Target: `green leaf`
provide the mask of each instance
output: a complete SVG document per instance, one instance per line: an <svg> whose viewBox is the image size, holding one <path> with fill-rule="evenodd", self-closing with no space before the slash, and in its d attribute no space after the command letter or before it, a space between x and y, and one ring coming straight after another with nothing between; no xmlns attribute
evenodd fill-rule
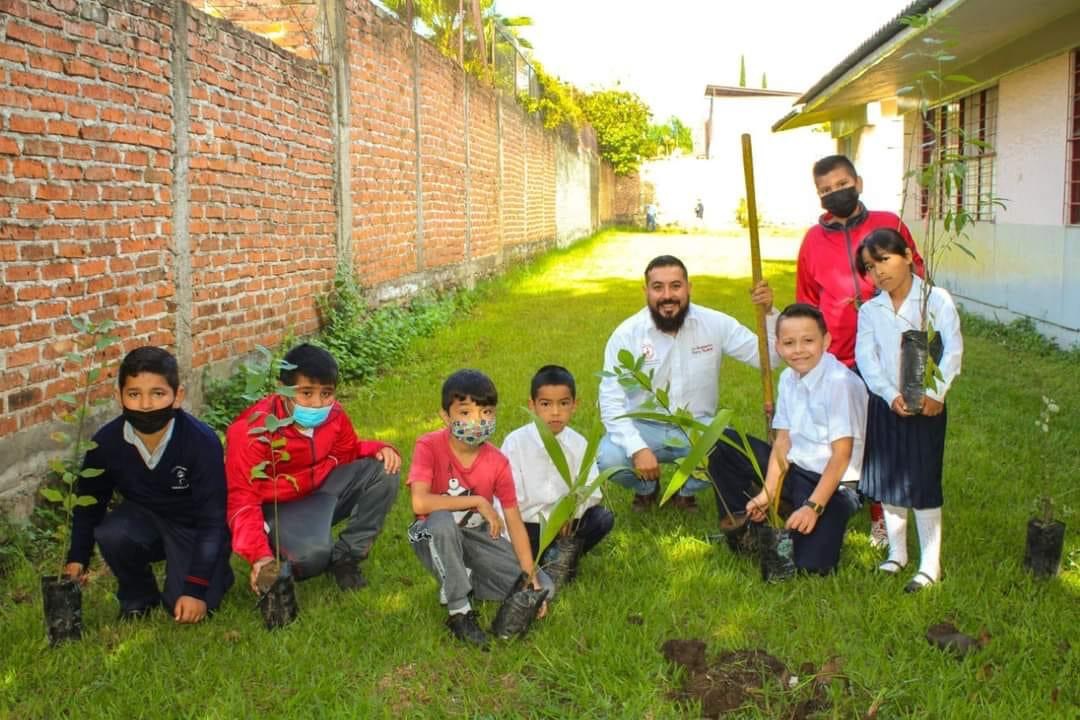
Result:
<svg viewBox="0 0 1080 720"><path fill-rule="evenodd" d="M628 369L636 369L635 357L629 350L624 348L619 350L617 354L617 358L621 366Z"/></svg>
<svg viewBox="0 0 1080 720"><path fill-rule="evenodd" d="M949 74L944 77L944 81L961 84L975 84L977 81L971 76L963 74Z"/></svg>
<svg viewBox="0 0 1080 720"><path fill-rule="evenodd" d="M678 436L674 436L669 438L666 438L664 442L665 446L672 448L685 448L689 446L689 442L684 438Z"/></svg>
<svg viewBox="0 0 1080 720"><path fill-rule="evenodd" d="M104 469L94 468L90 467L86 467L79 471L79 475L84 478L92 478L97 477L105 473Z"/></svg>
<svg viewBox="0 0 1080 720"><path fill-rule="evenodd" d="M666 503L686 482L697 468L708 455L721 437L730 419L732 413L731 409L723 409L716 416L704 432L695 442L686 456L679 461L677 468L665 490L660 505Z"/></svg>
<svg viewBox="0 0 1080 720"><path fill-rule="evenodd" d="M81 333L85 334L89 332L90 326L88 319L81 316L76 316L71 318L71 322L75 329Z"/></svg>
<svg viewBox="0 0 1080 720"><path fill-rule="evenodd" d="M92 385L97 382L100 377L101 373L101 367L94 367L89 370L87 374L87 383Z"/></svg>
<svg viewBox="0 0 1080 720"><path fill-rule="evenodd" d="M290 474L284 474L280 476L287 481L292 487L294 491L299 492L300 488L298 482L294 476Z"/></svg>
<svg viewBox="0 0 1080 720"><path fill-rule="evenodd" d="M58 475L62 475L67 469L67 464L60 458L54 457L49 459L48 466L51 471Z"/></svg>
<svg viewBox="0 0 1080 720"><path fill-rule="evenodd" d="M253 466L250 471L250 479L269 479L265 471L266 466L268 465L268 461L263 461Z"/></svg>
<svg viewBox="0 0 1080 720"><path fill-rule="evenodd" d="M58 489L45 487L40 489L40 493L47 501L55 503L63 503L63 495Z"/></svg>
<svg viewBox="0 0 1080 720"><path fill-rule="evenodd" d="M561 529L573 516L577 507L577 499L572 493L562 497L542 524L536 556L537 561L558 534Z"/></svg>
<svg viewBox="0 0 1080 720"><path fill-rule="evenodd" d="M50 434L50 438L55 442L62 445L66 445L70 442L71 438L68 434L62 431L55 431Z"/></svg>
<svg viewBox="0 0 1080 720"><path fill-rule="evenodd" d="M909 94L915 91L915 87L911 86L905 86L898 88L895 92L896 96L901 96Z"/></svg>
<svg viewBox="0 0 1080 720"><path fill-rule="evenodd" d="M568 487L572 487L573 481L567 460L562 448L546 423L533 413L528 411L541 439L547 453L557 471Z"/></svg>
<svg viewBox="0 0 1080 720"><path fill-rule="evenodd" d="M94 496L85 495L83 496L79 496L75 498L75 505L83 507L88 507L97 504L97 500Z"/></svg>
<svg viewBox="0 0 1080 720"><path fill-rule="evenodd" d="M279 419L272 414L268 414L265 418L264 426L268 432L272 433L277 431L280 426Z"/></svg>
<svg viewBox="0 0 1080 720"><path fill-rule="evenodd" d="M286 450L278 450L278 456L277 460L280 462L289 462L291 459L291 454Z"/></svg>
<svg viewBox="0 0 1080 720"><path fill-rule="evenodd" d="M70 485L74 484L77 479L77 476L74 472L66 471L62 474L61 478L64 483L70 486Z"/></svg>
<svg viewBox="0 0 1080 720"><path fill-rule="evenodd" d="M64 393L59 395L58 394L58 399L63 402L73 406L78 405L78 401L74 395L70 393Z"/></svg>
<svg viewBox="0 0 1080 720"><path fill-rule="evenodd" d="M84 360L83 354L75 351L71 351L65 354L66 359L74 364L81 366Z"/></svg>
<svg viewBox="0 0 1080 720"><path fill-rule="evenodd" d="M290 398L294 398L296 394L296 386L291 386L282 385L277 388L276 393L284 397Z"/></svg>
<svg viewBox="0 0 1080 720"><path fill-rule="evenodd" d="M286 446L287 442L286 438L281 437L277 437L272 440L270 444L272 448L278 449Z"/></svg>

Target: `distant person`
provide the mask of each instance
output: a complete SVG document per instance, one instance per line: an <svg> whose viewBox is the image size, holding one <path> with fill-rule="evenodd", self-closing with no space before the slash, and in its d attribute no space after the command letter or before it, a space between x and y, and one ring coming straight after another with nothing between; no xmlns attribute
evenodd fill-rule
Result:
<svg viewBox="0 0 1080 720"><path fill-rule="evenodd" d="M703 222L704 206L702 200L698 198L694 207L694 213L696 218L699 222Z"/></svg>
<svg viewBox="0 0 1080 720"><path fill-rule="evenodd" d="M717 413L721 363L727 355L754 367L759 367L758 336L727 314L691 303L691 286L684 263L674 256L662 255L651 260L644 271L646 307L618 325L605 346L603 369L610 372L619 365L618 353L626 349L635 357L644 356L643 371L654 373L654 383L660 387L670 384L669 395L671 408L686 407L700 422L709 423ZM631 510L643 511L656 504L661 463L673 462L687 454L689 448L673 444L684 439L675 425L625 418L624 414L639 410L647 398L640 392L626 390L613 376L601 380L599 395L600 415L607 431L598 451L598 468L623 467L611 479L635 492ZM772 363L780 363L775 353L775 313L772 309L773 292L764 280L752 288L751 301L767 310L768 346ZM672 500L672 505L685 511L697 511L695 493L710 485L691 477Z"/></svg>
<svg viewBox="0 0 1080 720"><path fill-rule="evenodd" d="M85 581L85 573L95 542L116 579L121 620L144 617L160 605L179 623L198 623L215 610L235 579L229 563L230 545L226 517L226 482L221 442L212 429L180 408L185 394L175 357L163 349L147 346L134 349L123 358L118 371L120 415L92 436L96 447L87 452L83 466L104 471L95 477L80 477L76 492L96 498L95 505L75 507L65 575ZM165 561L164 589L160 591L151 564ZM113 492L118 491L121 501L110 509Z"/></svg>
<svg viewBox="0 0 1080 720"><path fill-rule="evenodd" d="M911 251L916 274L923 275L923 261L906 226L895 213L884 211L870 211L858 200L864 185L851 161L845 155L831 155L816 161L812 170L815 187L825 213L820 216L817 224L807 230L799 250L796 274L796 301L816 306L822 311L832 341L828 350L842 363L858 372L855 361L855 346L857 315L860 306L875 294L874 284L858 270L858 247L865 237L878 228L888 228L898 231ZM878 547L885 546L887 538L880 506L874 503L870 508L872 543Z"/></svg>
<svg viewBox="0 0 1080 720"><path fill-rule="evenodd" d="M923 280L915 274L913 254L905 238L892 227L874 231L863 241L858 255L860 272L871 277L881 292L860 308L855 356L871 394L868 412L866 459L859 487L864 495L882 503L888 536L889 558L878 567L881 572L897 574L907 566L907 509L913 509L920 547L920 565L903 590L914 593L938 582L941 578L942 470L947 421L945 397L961 368L963 345L958 314L950 294L939 286L930 289L926 309L931 323L941 341L941 354L936 359L942 376L926 392L920 408L907 407L899 390L901 333L920 326Z"/></svg>
<svg viewBox="0 0 1080 720"><path fill-rule="evenodd" d="M764 523L768 506L779 495L784 504L793 508L785 517L785 527L793 532L794 563L798 569L815 574L828 574L837 568L847 522L860 506L854 488L862 471L868 393L861 379L825 350L830 340L821 311L810 305L795 303L785 308L776 320L776 350L788 366L780 376L775 417L771 426L776 430L776 440L772 447L755 438L749 438L759 466L765 473L765 489L760 489L759 480L748 459L722 442L717 445L709 459L710 472L728 508L744 509L753 523Z"/></svg>
<svg viewBox="0 0 1080 720"><path fill-rule="evenodd" d="M233 550L251 564L250 588L257 593L256 579L262 567L275 559L271 539L279 538L278 552L291 564L294 577L303 580L328 572L342 591L356 591L367 585L358 563L367 558L398 492L401 457L393 447L379 441L359 439L346 412L335 397L339 376L336 360L324 349L305 343L292 348L283 358L295 368L280 370L279 384L295 388L291 397L278 393L267 395L245 410L227 429L226 468L228 479L228 517L233 536ZM277 463L277 478L252 482L251 470L269 460L270 448L249 431L262 423L259 418L268 414L293 421L279 431L288 458ZM336 541L332 535L332 527L345 521ZM278 501L276 528L273 506L275 496Z"/></svg>
<svg viewBox="0 0 1080 720"><path fill-rule="evenodd" d="M655 205L650 203L645 206L646 224L646 229L651 232L656 230L657 224L657 209Z"/></svg>
<svg viewBox="0 0 1080 720"><path fill-rule="evenodd" d="M540 434L532 421L505 436L501 449L511 464L518 503L534 557L539 544L541 525L550 516L556 505L570 491L547 453ZM578 477L589 442L569 425L577 406L575 378L567 369L556 365L547 365L540 368L531 380L529 407L549 428L562 449L567 461L572 478ZM576 508L573 516L560 530L560 535L574 535L582 541L582 553L590 552L611 530L614 523L614 513L601 505L602 493L598 488ZM589 482L595 480L598 474L594 461L588 472Z"/></svg>
<svg viewBox="0 0 1080 720"><path fill-rule="evenodd" d="M505 600L522 573L531 574L535 566L528 536L518 505L512 471L507 458L488 441L496 427L497 390L489 377L477 370L463 369L452 373L442 385L440 417L445 427L421 436L416 442L408 477L414 521L407 534L417 558L440 584L440 600L448 610L446 624L451 634L461 641L483 648L490 643L470 600ZM549 590L548 598L554 597L554 584L542 570L535 572L533 588ZM501 534L503 521L493 506L494 498L499 500L510 541Z"/></svg>

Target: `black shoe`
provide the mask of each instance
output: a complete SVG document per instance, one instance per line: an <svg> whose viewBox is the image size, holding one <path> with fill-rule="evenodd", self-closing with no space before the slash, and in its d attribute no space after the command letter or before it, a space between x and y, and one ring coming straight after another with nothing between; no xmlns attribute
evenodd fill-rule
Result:
<svg viewBox="0 0 1080 720"><path fill-rule="evenodd" d="M118 617L118 621L135 621L143 619L150 615L156 606L154 605L147 605L147 606L128 608L121 608Z"/></svg>
<svg viewBox="0 0 1080 720"><path fill-rule="evenodd" d="M368 584L360 570L356 559L349 557L345 557L332 563L329 569L331 573L334 577L340 589L344 591L355 591L364 588Z"/></svg>
<svg viewBox="0 0 1080 720"><path fill-rule="evenodd" d="M458 639L481 648L487 651L489 640L488 635L483 631L478 622L478 617L475 611L471 610L467 612L451 614L447 619L446 624L451 633Z"/></svg>

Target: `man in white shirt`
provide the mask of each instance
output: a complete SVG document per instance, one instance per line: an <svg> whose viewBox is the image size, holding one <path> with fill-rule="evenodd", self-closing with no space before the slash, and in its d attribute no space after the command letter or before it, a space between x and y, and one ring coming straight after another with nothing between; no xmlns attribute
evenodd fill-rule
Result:
<svg viewBox="0 0 1080 720"><path fill-rule="evenodd" d="M647 306L620 324L605 347L604 370L612 372L618 364L618 352L628 350L636 357L645 355L644 371L653 371L656 387L668 387L671 410L684 406L700 421L709 423L717 412L720 366L725 355L759 368L758 344L756 335L729 315L690 302L691 285L685 265L676 256L664 255L653 259L646 268L644 289ZM606 377L601 381L599 397L601 417L607 431L598 453L599 470L617 466L629 468L614 474L611 479L636 492L632 508L641 511L655 503L661 463L673 462L687 453L689 448L670 444L684 439L680 430L674 425L624 418L625 414L637 410L647 398L644 392L626 390L615 377ZM780 362L774 350L776 313L772 309L773 293L764 280L752 289L751 301L767 310L768 347L773 363ZM696 510L695 493L708 485L691 477L671 502L684 510Z"/></svg>
<svg viewBox="0 0 1080 720"><path fill-rule="evenodd" d="M777 320L777 350L788 366L781 375L773 427L778 436L770 454L769 445L751 438L759 466L766 468L766 489L760 489L760 483L748 460L726 445L718 445L710 458L710 471L730 509L744 508L753 522L764 522L767 508L780 494L780 513L792 534L795 566L807 572L827 574L836 568L848 519L859 506L852 486L858 481L862 465L865 436L867 392L862 380L826 350L831 340L821 311L809 304L795 304L787 306Z"/></svg>
<svg viewBox="0 0 1080 720"><path fill-rule="evenodd" d="M530 422L507 435L500 449L510 462L519 506L534 555L538 547L542 520L546 522L558 502L569 493L569 488L556 469L545 448L535 423ZM584 461L588 443L584 437L568 425L576 409L576 385L573 375L562 366L546 365L539 369L531 382L529 407L551 430L563 451L572 477L576 478ZM582 541L582 554L589 551L609 533L614 523L613 513L600 505L602 494L598 487L578 505L573 519L561 529L563 535L574 534ZM592 482L599 474L594 463L588 470L588 481Z"/></svg>

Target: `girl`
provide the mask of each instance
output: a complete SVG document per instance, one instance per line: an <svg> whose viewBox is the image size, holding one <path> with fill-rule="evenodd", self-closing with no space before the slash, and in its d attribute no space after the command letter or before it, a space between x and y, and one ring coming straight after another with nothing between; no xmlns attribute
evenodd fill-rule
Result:
<svg viewBox="0 0 1080 720"><path fill-rule="evenodd" d="M908 330L919 330L923 280L913 273L911 250L897 231L887 228L874 231L860 244L858 269L861 274L870 276L880 292L859 309L855 353L856 363L870 391L864 466L858 490L883 503L889 549L888 558L878 570L895 575L907 566L907 509L913 507L920 544L920 565L913 578L903 589L908 593L918 591L940 580L942 469L947 416L944 403L946 393L960 371L963 346L958 315L950 294L936 286L930 289L926 309L928 320L942 342L942 353L938 363L943 379L927 390L921 408L907 408L898 389L901 333Z"/></svg>

